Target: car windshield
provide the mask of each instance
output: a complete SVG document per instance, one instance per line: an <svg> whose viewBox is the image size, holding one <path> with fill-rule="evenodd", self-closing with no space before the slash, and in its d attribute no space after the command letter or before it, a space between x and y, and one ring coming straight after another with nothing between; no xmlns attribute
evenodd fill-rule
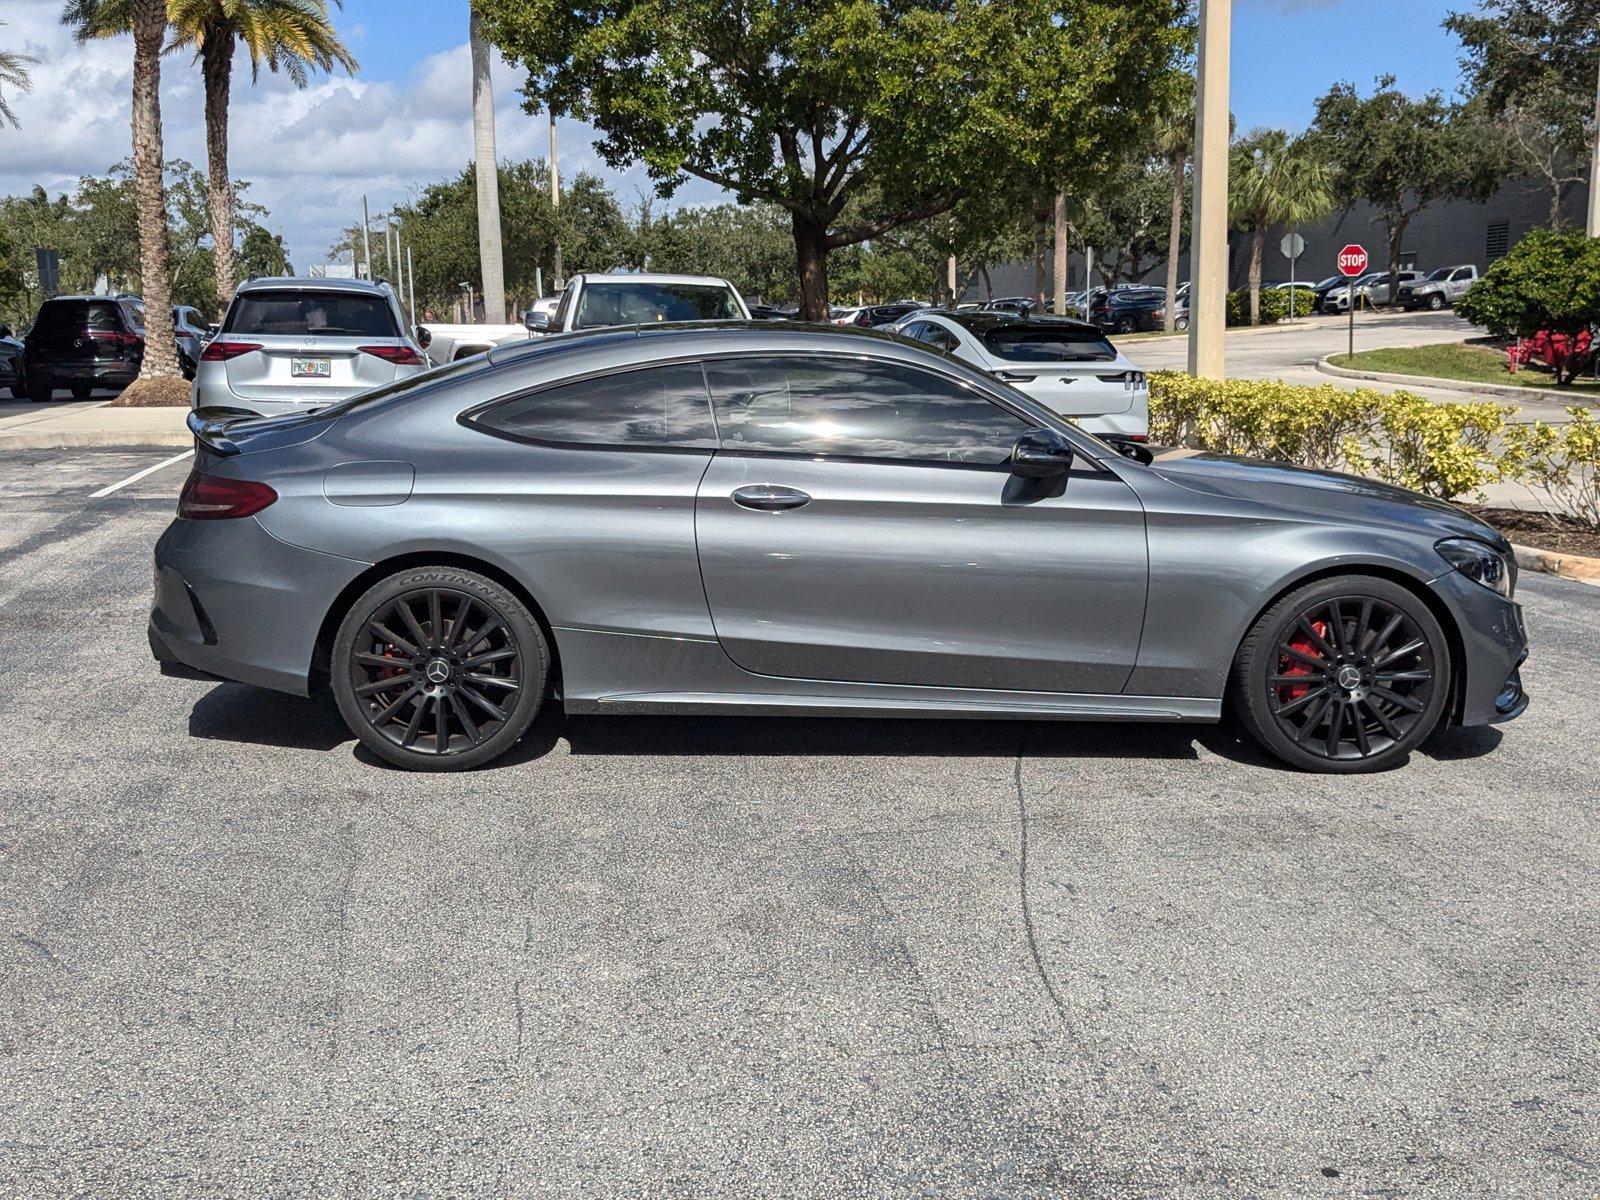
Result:
<svg viewBox="0 0 1600 1200"><path fill-rule="evenodd" d="M573 329L670 322L744 318L736 296L730 287L705 284L628 281L589 283L583 288Z"/></svg>
<svg viewBox="0 0 1600 1200"><path fill-rule="evenodd" d="M1329 288L1345 281L1345 277L1341 275L1327 277L1314 286L1319 290Z"/></svg>
<svg viewBox="0 0 1600 1200"><path fill-rule="evenodd" d="M1053 327L1045 325L1020 323L999 325L989 329L976 331L988 352L1008 361L1028 362L1110 361L1116 358L1116 352L1109 342L1094 330L1069 326Z"/></svg>
<svg viewBox="0 0 1600 1200"><path fill-rule="evenodd" d="M1447 267L1437 269L1426 276L1426 281L1443 281L1448 279L1454 268Z"/></svg>
<svg viewBox="0 0 1600 1200"><path fill-rule="evenodd" d="M387 300L380 295L301 289L253 291L239 296L229 314L224 332L264 335L393 338L400 336Z"/></svg>

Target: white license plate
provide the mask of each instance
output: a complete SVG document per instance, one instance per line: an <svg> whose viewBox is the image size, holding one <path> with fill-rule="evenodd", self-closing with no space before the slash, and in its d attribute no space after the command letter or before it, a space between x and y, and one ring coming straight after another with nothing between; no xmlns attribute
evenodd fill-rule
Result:
<svg viewBox="0 0 1600 1200"><path fill-rule="evenodd" d="M331 359L326 357L318 358L293 357L291 361L291 378L311 378L320 379L331 378Z"/></svg>

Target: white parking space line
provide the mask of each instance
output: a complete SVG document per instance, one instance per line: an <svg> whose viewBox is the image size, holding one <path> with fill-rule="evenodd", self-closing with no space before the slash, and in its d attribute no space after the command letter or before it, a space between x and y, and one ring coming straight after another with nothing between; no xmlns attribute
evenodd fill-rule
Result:
<svg viewBox="0 0 1600 1200"><path fill-rule="evenodd" d="M125 487L141 480L152 474L193 455L194 450L186 450L163 461L139 471L128 477L92 493L89 499L99 499L110 495Z"/></svg>

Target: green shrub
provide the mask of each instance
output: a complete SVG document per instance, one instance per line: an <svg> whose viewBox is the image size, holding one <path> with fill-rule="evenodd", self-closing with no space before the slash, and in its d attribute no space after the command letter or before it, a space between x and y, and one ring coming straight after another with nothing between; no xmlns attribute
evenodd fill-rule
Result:
<svg viewBox="0 0 1600 1200"><path fill-rule="evenodd" d="M1375 437L1365 445L1348 446L1350 461L1360 463L1377 478L1439 499L1450 500L1471 492L1481 499L1481 486L1514 475L1517 464L1516 455L1499 448L1516 408L1491 403L1439 404L1402 390L1385 396Z"/></svg>
<svg viewBox="0 0 1600 1200"><path fill-rule="evenodd" d="M1600 531L1600 421L1590 409L1574 406L1567 409L1569 424L1554 427L1541 422L1515 426L1508 431L1508 455L1517 476L1545 493L1557 511L1580 521L1592 529Z"/></svg>
<svg viewBox="0 0 1600 1200"><path fill-rule="evenodd" d="M1229 454L1294 462L1326 470L1346 465L1349 440L1365 438L1378 422L1384 395L1372 389L1345 390L1329 383L1311 388L1274 381L1227 380L1209 381L1178 373L1158 373L1151 378L1151 440L1158 443Z"/></svg>
<svg viewBox="0 0 1600 1200"><path fill-rule="evenodd" d="M1350 469L1442 499L1451 499L1520 472L1527 457L1507 435L1507 419L1516 410L1493 404L1435 404L1408 392L1385 393L1372 388L1348 390L1329 384L1302 387L1277 381L1203 380L1177 372L1152 375L1150 404L1151 440L1158 444L1290 462L1321 469Z"/></svg>
<svg viewBox="0 0 1600 1200"><path fill-rule="evenodd" d="M1264 289L1260 294L1259 309L1260 323L1264 325L1278 323L1287 317L1289 305L1288 292L1278 289ZM1247 288L1227 293L1227 325L1232 326L1249 324L1249 292Z"/></svg>
<svg viewBox="0 0 1600 1200"><path fill-rule="evenodd" d="M1591 239L1580 231L1537 229L1525 236L1509 253L1493 264L1457 303L1457 311L1469 321L1486 327L1492 335L1523 338L1544 330L1575 336L1600 322L1600 239ZM1557 382L1566 384L1587 365L1587 356L1574 356L1569 368Z"/></svg>

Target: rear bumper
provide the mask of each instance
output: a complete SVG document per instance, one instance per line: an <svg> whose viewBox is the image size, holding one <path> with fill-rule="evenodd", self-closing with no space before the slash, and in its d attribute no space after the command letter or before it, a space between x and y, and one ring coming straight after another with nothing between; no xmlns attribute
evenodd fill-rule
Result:
<svg viewBox="0 0 1600 1200"><path fill-rule="evenodd" d="M154 555L154 600L149 621L149 641L153 656L166 667L179 665L206 675L303 695L310 691L317 636L337 596L368 564L291 546L272 537L254 518L217 521L174 520L159 540Z"/></svg>
<svg viewBox="0 0 1600 1200"><path fill-rule="evenodd" d="M41 366L42 373L56 385L88 384L96 387L113 388L127 387L137 377L139 364L122 361L101 362L80 361L47 363Z"/></svg>
<svg viewBox="0 0 1600 1200"><path fill-rule="evenodd" d="M1432 591L1454 615L1461 642L1452 723L1467 726L1506 722L1522 715L1530 700L1521 685L1520 668L1529 651L1521 607L1455 571L1431 583Z"/></svg>

